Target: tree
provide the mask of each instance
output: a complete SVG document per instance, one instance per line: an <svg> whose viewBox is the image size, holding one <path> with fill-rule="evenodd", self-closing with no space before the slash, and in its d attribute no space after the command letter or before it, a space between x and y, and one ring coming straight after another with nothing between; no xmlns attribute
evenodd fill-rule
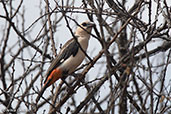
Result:
<svg viewBox="0 0 171 114"><path fill-rule="evenodd" d="M149 114L164 113L169 113L171 110L171 86L170 81L171 55L171 10L169 4L170 1L165 0L161 1L151 0L147 1L141 0L129 1L123 0L119 1L115 0L86 0L78 1L74 0L50 1L48 0L31 3L25 0L18 1L16 0L1 0L1 11L0 18L1 22L0 61L0 107L2 107L1 113L72 113L76 114L95 113L105 114L112 113L118 113L122 114L131 113ZM58 53L60 40L63 40L62 33L58 36L61 29L70 34L74 32L73 25L78 25L78 20L76 16L85 18L96 23L96 27L94 27L94 31L91 35L95 40L95 47L99 49L89 49L85 62L78 68L76 72L68 76L65 81L59 81L47 89L46 92L38 103L34 102L36 98L45 78L44 75L49 64ZM32 14L29 18L28 12ZM102 47L97 47L99 45Z"/></svg>

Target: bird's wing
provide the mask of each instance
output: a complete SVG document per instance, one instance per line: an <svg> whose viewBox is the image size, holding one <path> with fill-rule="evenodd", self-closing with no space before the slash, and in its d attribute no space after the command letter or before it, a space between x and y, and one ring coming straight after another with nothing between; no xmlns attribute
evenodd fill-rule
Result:
<svg viewBox="0 0 171 114"><path fill-rule="evenodd" d="M67 59L72 55L75 56L77 54L79 47L78 43L76 42L74 38L73 38L67 42L62 48L58 55L52 62L50 66L47 71L46 76L47 76L45 81L44 81L45 83L47 79L51 72L60 65Z"/></svg>

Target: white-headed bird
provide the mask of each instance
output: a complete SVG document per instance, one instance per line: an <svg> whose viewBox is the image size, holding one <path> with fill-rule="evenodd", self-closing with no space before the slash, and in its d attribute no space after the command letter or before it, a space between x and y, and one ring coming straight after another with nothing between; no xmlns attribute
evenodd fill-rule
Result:
<svg viewBox="0 0 171 114"><path fill-rule="evenodd" d="M61 49L58 55L52 62L50 66L47 71L46 76L47 76L44 82L44 84L42 88L39 93L38 97L36 98L36 102L38 102L43 93L47 87L48 87L56 81L61 78L75 71L76 68L81 64L85 57L85 53L81 50L83 50L86 52L88 45L89 40L91 31L93 26L95 25L93 22L85 21L77 27L75 34L75 38L70 39ZM80 47L81 45L81 49Z"/></svg>

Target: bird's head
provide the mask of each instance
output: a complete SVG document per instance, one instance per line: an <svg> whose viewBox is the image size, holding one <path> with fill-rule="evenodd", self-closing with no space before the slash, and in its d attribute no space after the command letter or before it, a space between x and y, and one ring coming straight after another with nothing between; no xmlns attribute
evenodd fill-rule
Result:
<svg viewBox="0 0 171 114"><path fill-rule="evenodd" d="M93 26L95 26L95 24L94 23L89 21L86 21L82 23L81 22L80 26L78 26L76 30L75 35L82 36L84 37L85 36L89 37Z"/></svg>

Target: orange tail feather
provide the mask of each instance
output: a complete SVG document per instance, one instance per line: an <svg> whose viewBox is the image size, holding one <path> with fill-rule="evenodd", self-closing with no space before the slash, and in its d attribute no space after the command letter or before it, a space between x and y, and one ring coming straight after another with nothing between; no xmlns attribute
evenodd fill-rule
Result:
<svg viewBox="0 0 171 114"><path fill-rule="evenodd" d="M39 93L39 94L36 99L36 102L38 102L40 98L43 94L46 88L48 87L60 78L61 78L62 73L60 69L54 69L48 77L48 79L47 79Z"/></svg>
<svg viewBox="0 0 171 114"><path fill-rule="evenodd" d="M54 69L48 77L47 81L43 84L45 85L48 84L48 86L49 86L59 79L60 77L61 79L61 75L62 73L60 69ZM49 81L50 81L50 82L49 83Z"/></svg>

